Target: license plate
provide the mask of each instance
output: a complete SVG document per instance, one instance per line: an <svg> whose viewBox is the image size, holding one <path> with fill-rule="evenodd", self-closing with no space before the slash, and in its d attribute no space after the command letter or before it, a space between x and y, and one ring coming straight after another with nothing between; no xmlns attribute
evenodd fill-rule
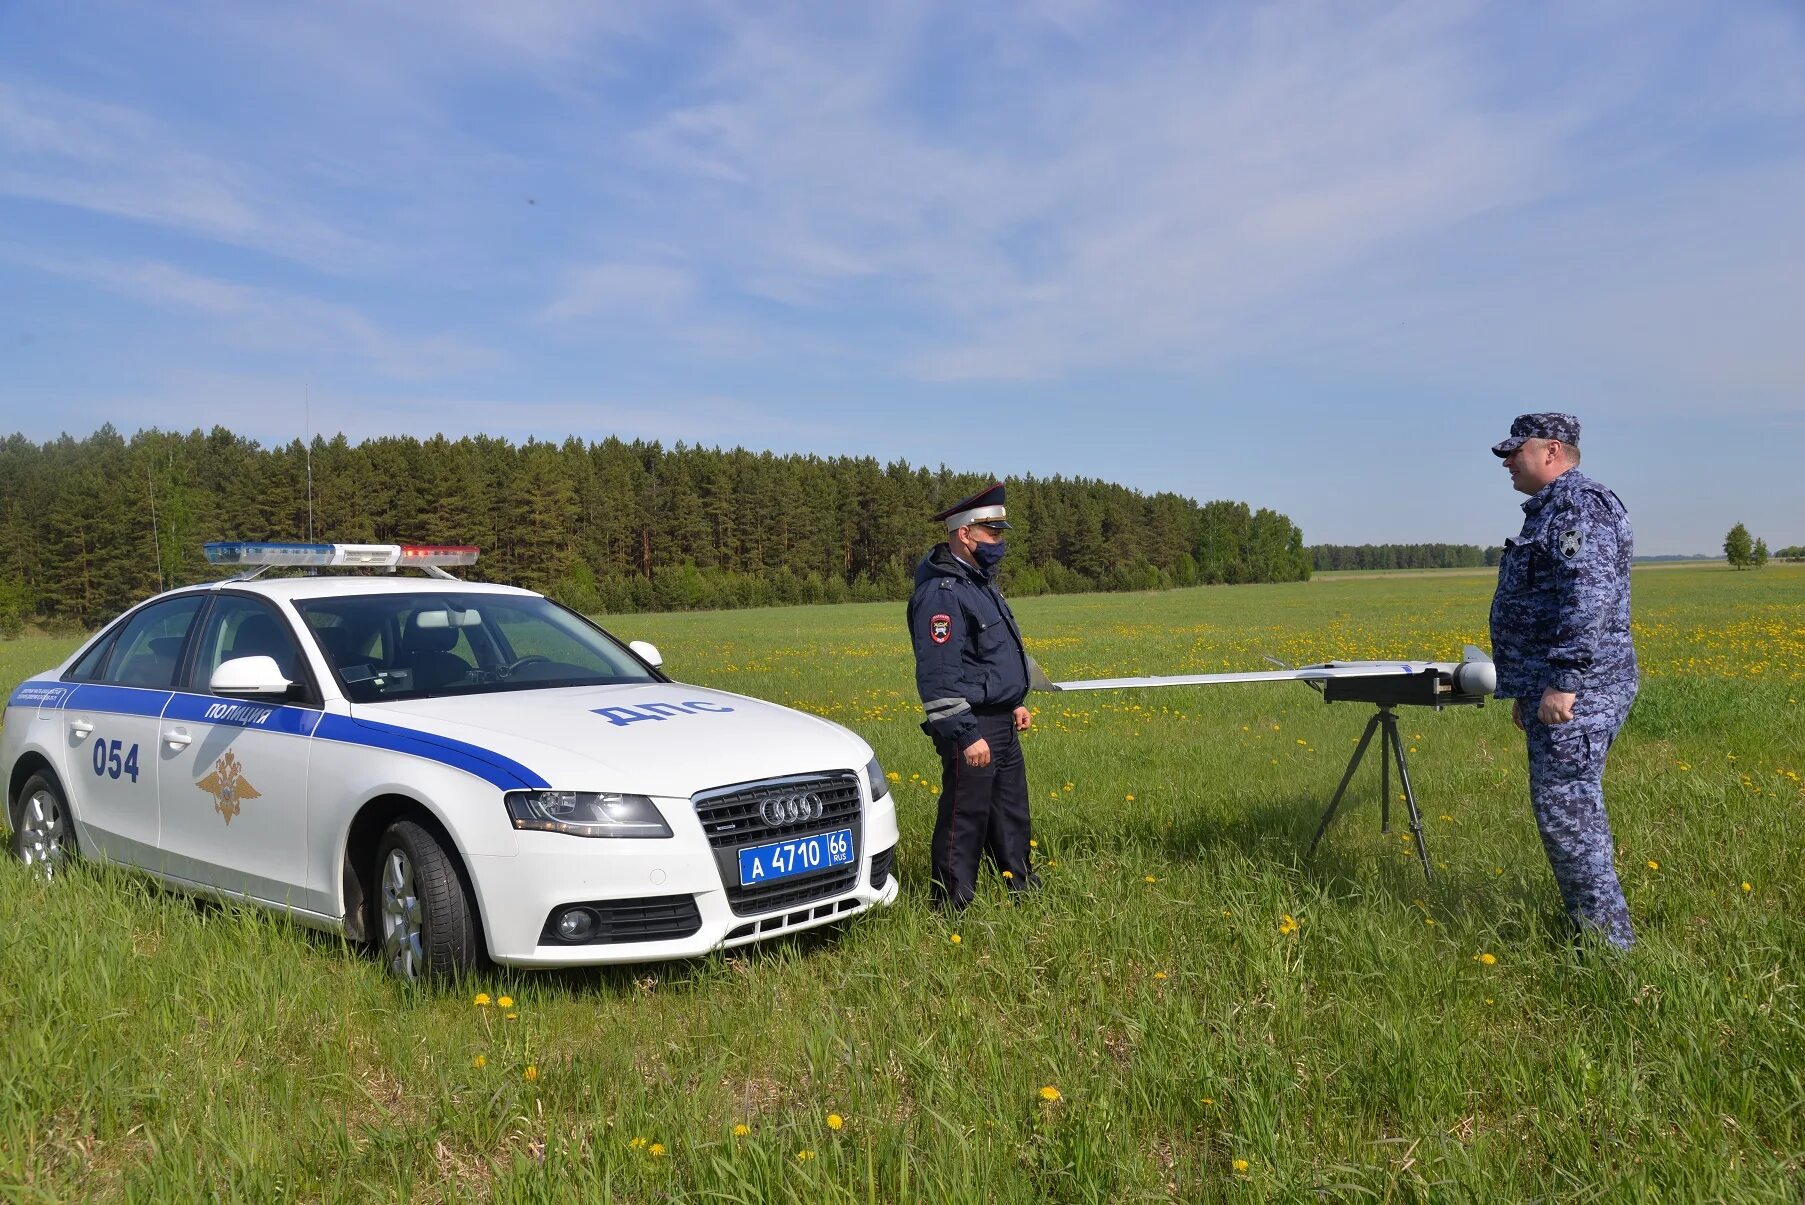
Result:
<svg viewBox="0 0 1805 1205"><path fill-rule="evenodd" d="M741 886L754 886L851 863L854 856L851 828L744 848L738 851Z"/></svg>

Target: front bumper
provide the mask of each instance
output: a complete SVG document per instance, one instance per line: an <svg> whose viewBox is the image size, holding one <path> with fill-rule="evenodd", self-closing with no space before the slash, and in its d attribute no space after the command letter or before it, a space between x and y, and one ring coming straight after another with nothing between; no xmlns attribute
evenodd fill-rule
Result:
<svg viewBox="0 0 1805 1205"><path fill-rule="evenodd" d="M622 964L688 958L812 928L894 902L899 890L893 855L898 837L894 811L887 799L866 810L856 875L844 890L755 913L734 911L715 857L698 830L662 840L601 841L543 832L521 832L514 856L472 855L466 857L484 924L490 958L506 966L541 967ZM701 925L686 936L660 940L568 944L546 938L547 920L554 910L579 903L692 900ZM890 874L875 888L870 880L874 860L891 863ZM796 878L796 887L805 887L813 876Z"/></svg>

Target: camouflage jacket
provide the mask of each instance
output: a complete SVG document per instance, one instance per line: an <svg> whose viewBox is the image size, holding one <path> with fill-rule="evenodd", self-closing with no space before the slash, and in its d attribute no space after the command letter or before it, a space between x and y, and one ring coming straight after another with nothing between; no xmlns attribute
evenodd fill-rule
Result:
<svg viewBox="0 0 1805 1205"><path fill-rule="evenodd" d="M1636 682L1638 670L1630 629L1630 568L1634 541L1626 510L1614 493L1572 468L1521 504L1526 517L1520 535L1506 541L1489 622L1500 698L1539 698L1545 688L1574 693Z"/></svg>

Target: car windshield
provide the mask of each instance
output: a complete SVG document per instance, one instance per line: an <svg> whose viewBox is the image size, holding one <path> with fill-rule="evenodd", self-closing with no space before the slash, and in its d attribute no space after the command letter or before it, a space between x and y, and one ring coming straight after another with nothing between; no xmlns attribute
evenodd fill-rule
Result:
<svg viewBox="0 0 1805 1205"><path fill-rule="evenodd" d="M424 592L417 594L381 594L310 599L296 604L349 700L360 703L439 696L651 681L659 680L637 658L595 626L542 596Z"/></svg>

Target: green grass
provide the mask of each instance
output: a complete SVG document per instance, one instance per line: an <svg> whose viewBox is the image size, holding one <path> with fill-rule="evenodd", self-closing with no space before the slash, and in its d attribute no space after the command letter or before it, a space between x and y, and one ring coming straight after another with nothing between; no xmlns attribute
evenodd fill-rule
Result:
<svg viewBox="0 0 1805 1205"><path fill-rule="evenodd" d="M1312 862L1300 856L1368 713L1287 685L1041 697L1027 746L1044 890L1027 908L1007 907L994 880L956 922L930 911L923 890L938 764L920 733L900 604L613 618L612 631L658 643L676 677L805 706L859 730L900 779L902 901L843 930L686 964L562 974L492 973L455 991L407 991L340 944L243 908L205 904L90 866L48 887L0 865L0 961L7 1068L0 1080L0 1198L23 1200L117 1198L837 1201L1105 1201L1249 1198L1799 1200L1805 1169L1805 921L1805 567L1771 566L1759 573L1667 567L1635 577L1643 692L1611 760L1606 792L1640 946L1624 959L1572 956L1527 805L1523 749L1504 708L1402 713L1437 877L1426 885L1407 844L1378 830L1376 771L1363 778ZM1428 575L1022 601L1016 608L1036 654L1055 678L1258 666L1261 651L1296 662L1339 656L1448 656L1484 637L1490 578ZM54 662L69 641L0 645L0 683ZM474 991L512 995L517 1020L471 1002Z"/></svg>

